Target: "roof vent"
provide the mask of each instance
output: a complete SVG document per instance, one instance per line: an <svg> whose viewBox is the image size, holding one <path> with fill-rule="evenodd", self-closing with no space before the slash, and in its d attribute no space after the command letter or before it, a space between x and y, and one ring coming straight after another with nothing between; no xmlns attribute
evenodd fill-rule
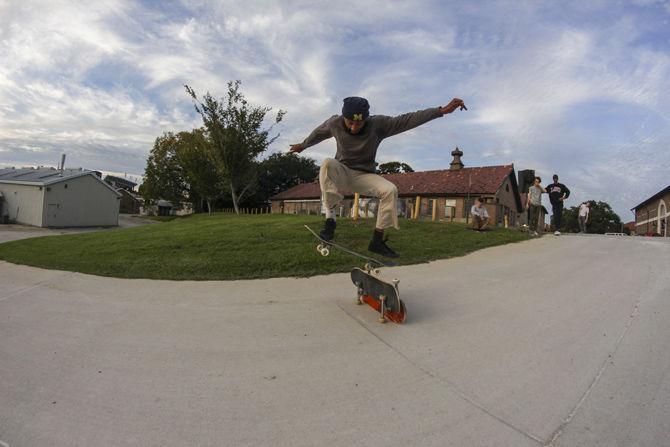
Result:
<svg viewBox="0 0 670 447"><path fill-rule="evenodd" d="M64 166L66 155L67 154L62 154L61 161L60 160L59 168L61 175L63 174Z"/></svg>

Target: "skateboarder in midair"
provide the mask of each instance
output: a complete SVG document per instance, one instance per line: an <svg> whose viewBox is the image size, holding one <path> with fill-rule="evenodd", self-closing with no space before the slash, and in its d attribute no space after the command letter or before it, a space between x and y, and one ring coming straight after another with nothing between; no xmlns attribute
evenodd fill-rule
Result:
<svg viewBox="0 0 670 447"><path fill-rule="evenodd" d="M463 100L455 98L445 106L430 108L393 117L381 115L369 115L370 105L364 97L348 97L343 100L342 114L332 116L319 126L301 143L291 145L290 152L300 153L305 149L331 137L335 138L337 149L335 158L325 159L320 169L319 178L322 196L322 202L326 217L324 227L319 234L326 240L333 240L336 227L336 207L343 197L341 192L352 191L365 195L379 198L379 206L376 225L368 250L388 257L398 257L397 253L387 245L384 236L384 229L391 227L399 228L397 216L397 189L394 184L375 173L377 150L383 139L403 132L450 113L457 109L467 110Z"/></svg>

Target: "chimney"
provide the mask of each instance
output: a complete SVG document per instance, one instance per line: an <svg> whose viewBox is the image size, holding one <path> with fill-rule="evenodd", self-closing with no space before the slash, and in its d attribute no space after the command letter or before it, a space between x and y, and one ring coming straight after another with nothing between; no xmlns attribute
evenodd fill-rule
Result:
<svg viewBox="0 0 670 447"><path fill-rule="evenodd" d="M450 170L458 170L463 169L464 165L461 160L461 155L462 157L463 153L457 146L454 151L451 152L451 154L454 158L450 164Z"/></svg>
<svg viewBox="0 0 670 447"><path fill-rule="evenodd" d="M62 174L64 168L65 158L66 158L66 154L62 154L61 160L59 168Z"/></svg>

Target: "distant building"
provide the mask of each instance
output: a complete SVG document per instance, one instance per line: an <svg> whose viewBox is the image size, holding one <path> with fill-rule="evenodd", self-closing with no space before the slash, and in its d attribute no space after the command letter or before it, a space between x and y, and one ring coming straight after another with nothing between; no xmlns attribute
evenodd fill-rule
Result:
<svg viewBox="0 0 670 447"><path fill-rule="evenodd" d="M3 197L1 204L0 217L5 216L2 220L40 227L74 227L97 226L118 226L119 202L122 195L104 181L94 171L79 169L31 168L9 168L0 170L0 192Z"/></svg>
<svg viewBox="0 0 670 447"><path fill-rule="evenodd" d="M670 219L670 186L667 187L650 197L631 209L635 214L635 235L658 235L666 237L670 236L668 229L668 222Z"/></svg>
<svg viewBox="0 0 670 447"><path fill-rule="evenodd" d="M398 204L399 214L408 218L412 216L418 200L418 217L432 218L434 206L437 219L464 222L469 220L470 209L476 197L482 197L492 222L502 226L506 217L509 225L516 226L523 211L513 165L464 168L461 160L462 152L457 148L451 153L454 157L449 169L441 170L382 175L397 186L399 195ZM270 198L273 213L298 214L321 214L320 187L318 181L297 185ZM341 215L350 215L354 197L353 192L346 192L339 211ZM375 205L371 203L372 212L368 212L368 216L374 215Z"/></svg>
<svg viewBox="0 0 670 447"><path fill-rule="evenodd" d="M109 175L105 176L104 181L116 189L121 195L119 211L122 214L140 214L144 205L144 200L139 193L135 192L134 189L137 184L127 179Z"/></svg>
<svg viewBox="0 0 670 447"><path fill-rule="evenodd" d="M625 224L624 223L624 228L626 229L628 234L633 235L635 235L636 230L636 226L634 221L632 221Z"/></svg>
<svg viewBox="0 0 670 447"><path fill-rule="evenodd" d="M129 191L133 191L137 183L131 181L125 178L118 177L109 175L106 175L103 180L115 188L119 189L123 189Z"/></svg>

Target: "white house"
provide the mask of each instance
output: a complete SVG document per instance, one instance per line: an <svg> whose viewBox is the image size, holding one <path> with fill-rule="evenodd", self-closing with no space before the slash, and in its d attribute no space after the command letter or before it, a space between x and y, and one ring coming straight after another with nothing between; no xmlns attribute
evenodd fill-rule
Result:
<svg viewBox="0 0 670 447"><path fill-rule="evenodd" d="M95 171L79 169L29 168L8 168L0 170L0 222L5 215L11 221L22 224L43 227L67 227L112 226L118 225L119 206L121 195L111 186L103 181Z"/></svg>

